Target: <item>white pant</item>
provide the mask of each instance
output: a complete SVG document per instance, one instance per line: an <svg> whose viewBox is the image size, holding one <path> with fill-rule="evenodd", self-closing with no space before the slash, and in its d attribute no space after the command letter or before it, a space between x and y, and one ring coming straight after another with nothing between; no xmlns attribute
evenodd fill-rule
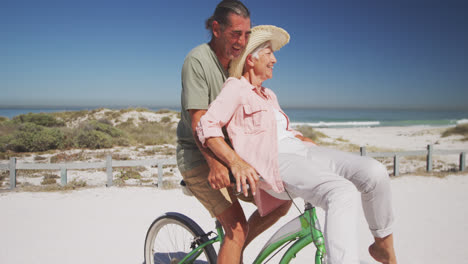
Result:
<svg viewBox="0 0 468 264"><path fill-rule="evenodd" d="M359 263L357 244L357 212L356 189L360 192L364 213L370 229L374 237L384 237L392 233L391 227L394 219L391 199L390 180L386 168L379 162L371 158L317 146L311 146L304 144L299 140L289 138L279 141L279 168L280 174L287 190L293 198L300 197L306 201L325 210L325 221L324 232L328 263L337 264Z"/></svg>

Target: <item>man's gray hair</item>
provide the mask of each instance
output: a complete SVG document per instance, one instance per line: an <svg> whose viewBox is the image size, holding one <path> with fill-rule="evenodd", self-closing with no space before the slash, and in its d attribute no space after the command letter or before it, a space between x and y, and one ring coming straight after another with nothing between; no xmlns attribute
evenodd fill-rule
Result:
<svg viewBox="0 0 468 264"><path fill-rule="evenodd" d="M228 16L232 13L236 14L245 18L250 18L250 13L246 6L241 2L237 0L222 0L217 6L212 16L206 20L205 25L206 29L210 30L212 33L212 22L217 21L221 26L223 28L228 25L229 25L230 21L229 22Z"/></svg>

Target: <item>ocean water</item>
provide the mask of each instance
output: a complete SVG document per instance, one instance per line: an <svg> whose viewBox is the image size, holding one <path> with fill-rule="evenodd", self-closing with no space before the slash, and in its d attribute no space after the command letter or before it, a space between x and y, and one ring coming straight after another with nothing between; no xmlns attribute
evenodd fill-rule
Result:
<svg viewBox="0 0 468 264"><path fill-rule="evenodd" d="M308 125L314 127L365 127L388 126L455 126L453 125L468 123L468 110L408 110L356 109L301 109L285 108L284 111L289 117L293 125ZM100 108L100 106L94 107L52 108L0 108L0 116L11 118L18 115L29 113L72 111L89 110ZM163 108L154 107L148 108L155 111ZM172 110L180 111L180 108L168 108Z"/></svg>
<svg viewBox="0 0 468 264"><path fill-rule="evenodd" d="M290 117L292 123L301 124L317 127L361 127L384 126L452 126L454 125L468 123L468 110L418 110L382 109L284 109L285 113Z"/></svg>

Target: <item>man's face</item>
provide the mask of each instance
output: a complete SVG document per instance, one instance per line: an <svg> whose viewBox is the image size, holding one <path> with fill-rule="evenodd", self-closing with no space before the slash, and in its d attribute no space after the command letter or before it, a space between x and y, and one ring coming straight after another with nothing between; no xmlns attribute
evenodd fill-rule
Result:
<svg viewBox="0 0 468 264"><path fill-rule="evenodd" d="M227 59L231 60L236 57L240 56L246 45L248 41L249 36L251 32L250 29L250 18L245 18L236 14L231 14L227 17L230 23L224 27L224 30L220 29L220 33L218 38L222 52L223 59Z"/></svg>

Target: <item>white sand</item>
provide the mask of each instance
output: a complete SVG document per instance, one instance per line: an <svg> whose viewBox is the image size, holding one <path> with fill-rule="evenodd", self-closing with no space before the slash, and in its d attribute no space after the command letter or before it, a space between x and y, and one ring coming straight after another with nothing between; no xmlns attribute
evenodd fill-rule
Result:
<svg viewBox="0 0 468 264"><path fill-rule="evenodd" d="M410 126L408 127L373 127L351 128L317 128L316 130L324 133L332 139L337 139L341 138L359 146L372 146L387 149L391 149L396 151L403 150L421 150L426 149L428 144L432 144L435 149L468 149L468 141L459 141L463 137L459 136L441 137L441 133L449 127Z"/></svg>
<svg viewBox="0 0 468 264"><path fill-rule="evenodd" d="M143 246L147 228L156 217L168 211L176 211L181 212L197 220L205 230L214 229L214 223L195 198L185 196L178 190L165 191L152 188L129 187L125 188L107 187L64 193L0 193L0 263L16 264L23 263L85 263L140 264L143 260ZM466 204L468 197L468 175L463 176L453 176L443 179L411 176L407 176L392 180L395 210L398 218L395 224L396 249L400 263L416 264L421 263L464 263L468 256L466 235L468 235L468 208ZM361 263L375 263L367 254L366 249L372 239L361 213L359 225L361 256ZM247 264L251 261L273 231L267 231L248 248L245 255ZM313 252L309 247L298 255L296 263L311 263ZM282 224L297 215L296 210L291 210L288 216L282 219ZM252 206L246 205L246 211L253 212ZM324 216L319 210L319 217ZM299 204L302 208L302 202L298 200Z"/></svg>
<svg viewBox="0 0 468 264"><path fill-rule="evenodd" d="M0 263L16 264L23 263L84 263L139 264L143 262L143 246L147 228L155 218L167 211L177 211L196 219L205 230L214 229L214 222L196 198L184 196L180 190L165 191L147 187L106 188L100 187L64 193L58 192L54 193L0 192ZM399 263L407 264L430 263L466 263L468 242L468 205L468 174L449 176L443 179L417 176L413 173L402 177L392 179L393 199L397 219L394 230ZM408 127L398 128L318 129L333 138L343 138L354 144L401 150L411 150L424 149L427 144L435 144L436 149L468 149L468 142L457 141L458 137L440 138L440 132L445 128ZM359 226L361 263L375 263L367 253L367 248L372 240L361 212ZM273 232L275 226L256 240L245 252L245 263L249 263ZM309 248L300 253L295 263L312 263L313 251ZM279 224L284 223L297 215L296 211L292 209L287 217L282 219ZM251 205L244 205L249 215L254 209ZM318 211L319 216L323 224L323 211ZM298 204L302 208L302 202L298 200Z"/></svg>

